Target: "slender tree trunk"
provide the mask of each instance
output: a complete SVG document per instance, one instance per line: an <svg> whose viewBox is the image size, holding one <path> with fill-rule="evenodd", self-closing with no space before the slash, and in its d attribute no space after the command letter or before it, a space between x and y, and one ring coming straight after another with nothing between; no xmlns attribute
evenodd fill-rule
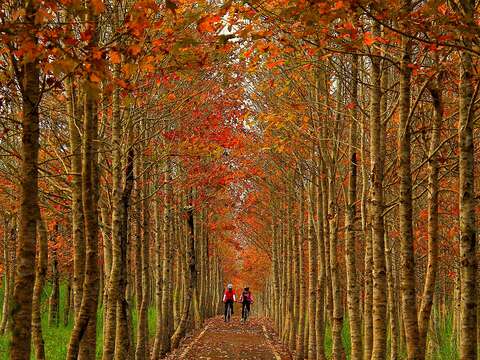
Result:
<svg viewBox="0 0 480 360"><path fill-rule="evenodd" d="M4 335L6 331L7 327L9 313L10 301L12 293L11 280L13 278L12 257L10 249L10 236L9 222L6 216L4 222L4 230L3 244L4 264L4 288L3 299L2 316L2 320L0 324L0 335Z"/></svg>
<svg viewBox="0 0 480 360"><path fill-rule="evenodd" d="M399 206L401 261L400 271L401 281L402 316L404 323L407 345L407 353L408 359L419 359L419 341L416 302L415 279L415 269L413 245L414 240L413 235L412 185L411 170L411 135L409 114L410 110L411 48L410 39L403 35L401 44L402 56L400 67L400 88L398 142L398 158L400 183ZM408 12L411 5L410 0L404 0L403 3Z"/></svg>
<svg viewBox="0 0 480 360"><path fill-rule="evenodd" d="M356 223L357 181L357 118L357 112L356 108L352 110L352 116L350 128L350 147L349 145L350 164L346 220L346 241L345 245L346 263L347 285L347 303L350 328L351 350L351 360L362 360L362 341L359 293L356 272L357 272L356 259L356 231L355 227ZM358 106L357 102L358 74L358 57L354 56L352 64L352 75L353 79L352 94L352 103Z"/></svg>
<svg viewBox="0 0 480 360"><path fill-rule="evenodd" d="M371 215L368 210L369 206L367 205L369 198L367 187L368 179L366 172L367 165L362 163L362 202L361 207L362 227L362 231L364 238L364 283L363 320L363 360L370 360L371 358L373 342L373 320L372 316L373 290L373 284L372 280L373 272L372 244ZM362 159L366 158L366 149L365 138L366 136L365 125L362 130Z"/></svg>
<svg viewBox="0 0 480 360"><path fill-rule="evenodd" d="M97 311L99 284L98 253L98 193L96 188L98 184L97 153L98 125L97 105L98 91L97 85L87 81L85 85L84 129L83 140L82 175L82 194L85 230L86 257L82 299L80 307L71 336L67 354L67 360L76 360L79 354L80 344L83 338L82 346L90 350L89 355L93 358L95 354L96 343L95 330ZM94 28L90 42L89 48L96 47L98 33ZM86 20L95 25L98 20L91 9Z"/></svg>
<svg viewBox="0 0 480 360"><path fill-rule="evenodd" d="M149 259L150 239L150 231L149 227L150 223L149 205L148 198L148 175L144 168L143 171L143 182L142 217L142 232L141 255L141 266L142 294L140 308L138 315L137 340L135 355L135 360L146 360L149 347L148 346L148 338L149 334L148 323L148 311L150 295Z"/></svg>
<svg viewBox="0 0 480 360"><path fill-rule="evenodd" d="M330 261L332 288L333 318L332 316L332 359L338 360L345 359L345 354L342 342L343 310L341 288L338 269L337 252L337 239L338 215L335 203L335 191L334 186L335 172L333 169L329 175L329 184L328 188L329 206L328 215L329 219L330 251Z"/></svg>
<svg viewBox="0 0 480 360"><path fill-rule="evenodd" d="M63 325L64 327L68 326L70 320L70 316L72 311L72 289L71 282L72 284L71 278L69 275L66 282L65 296L64 299L63 320Z"/></svg>
<svg viewBox="0 0 480 360"><path fill-rule="evenodd" d="M326 266L324 236L324 215L327 210L324 208L323 195L322 196L323 187L321 186L323 173L322 159L319 159L317 168L320 168L320 173L316 177L316 184L315 184L317 191L316 195L317 211L317 247L318 269L317 297L316 314L316 343L317 347L316 352L317 356L317 360L324 360L325 358L324 340L325 332L325 311L324 303L325 299L326 275Z"/></svg>
<svg viewBox="0 0 480 360"><path fill-rule="evenodd" d="M156 319L156 331L154 340L154 344L151 356L152 360L159 358L160 354L160 348L163 334L166 330L162 327L164 318L166 318L162 312L162 306L163 298L165 295L162 290L164 289L163 282L163 268L162 249L165 244L164 237L168 236L168 226L165 225L168 221L166 200L166 196L163 197L163 207L159 197L156 198L155 203L155 224L156 228L155 241L155 291Z"/></svg>
<svg viewBox="0 0 480 360"><path fill-rule="evenodd" d="M477 323L476 274L477 267L476 240L475 194L474 187L474 157L475 151L473 133L473 108L476 95L473 88L474 67L471 53L467 50L463 50L459 53L461 58L459 94L460 93L458 132L459 140L459 194L460 222L460 267L461 299L460 305L461 309L460 316L460 360L473 360L477 358L477 344L476 331ZM474 22L475 0L464 0L461 4L467 22ZM467 49L472 45L470 40L463 40Z"/></svg>
<svg viewBox="0 0 480 360"><path fill-rule="evenodd" d="M390 360L397 360L399 356L398 346L399 334L398 327L397 308L397 304L398 300L395 296L395 290L394 271L392 255L392 249L390 245L389 238L387 231L385 229L385 243L386 261L387 279L388 301L388 314L390 325Z"/></svg>
<svg viewBox="0 0 480 360"><path fill-rule="evenodd" d="M297 246L298 250L298 273L297 282L299 283L298 306L298 314L296 335L296 355L297 359L305 359L305 351L304 346L305 334L304 330L305 326L306 305L305 296L306 291L305 287L304 264L304 257L303 244L305 235L304 226L305 200L306 196L305 195L303 179L300 175L299 203L300 202L299 206L298 227L299 228Z"/></svg>
<svg viewBox="0 0 480 360"><path fill-rule="evenodd" d="M129 224L131 195L134 187L134 162L133 133L131 117L127 125L128 137L128 143L127 158L124 177L125 181L121 199L122 212L122 216L120 236L120 263L123 264L120 274L120 278L118 286L118 297L116 309L117 313L115 337L115 360L131 359L133 356L133 334L130 316L130 308L127 297L127 289L128 277L127 268L128 246L130 235Z"/></svg>
<svg viewBox="0 0 480 360"><path fill-rule="evenodd" d="M316 360L316 328L318 319L316 315L316 309L320 300L317 296L318 276L319 269L317 255L318 255L317 244L317 237L315 227L315 220L316 188L315 173L312 173L308 202L309 208L308 220L309 224L308 241L308 265L309 269L308 278L308 308L307 321L308 331L307 354L307 360ZM279 294L278 289L274 289L275 294Z"/></svg>
<svg viewBox="0 0 480 360"><path fill-rule="evenodd" d="M189 204L190 208L187 209L187 249L188 271L187 276L188 280L188 284L186 284L185 298L183 302L184 304L180 321L174 333L171 338L171 349L174 349L178 347L180 341L185 333L190 314L190 311L193 293L196 281L196 262L195 255L194 232L194 227L193 208Z"/></svg>
<svg viewBox="0 0 480 360"><path fill-rule="evenodd" d="M69 127L71 164L72 181L71 185L72 199L71 211L72 215L72 237L74 253L73 285L74 315L78 315L82 299L85 268L85 250L84 223L82 191L82 162L80 128L82 128L81 113L82 113L79 98L74 89L71 78L67 78L67 94L69 98L67 102L67 110Z"/></svg>
<svg viewBox="0 0 480 360"><path fill-rule="evenodd" d="M29 359L31 346L32 302L35 276L36 233L38 214L38 164L39 142L39 104L41 96L40 88L38 59L22 62L18 81L22 97L22 156L20 176L21 180L20 187L20 222L16 256L18 262L15 279L11 312L12 335L9 349L11 360L22 360ZM38 28L35 21L38 3L31 1L24 1L22 6L25 10L25 24L32 29ZM26 39L34 44L37 44L36 31L26 32Z"/></svg>
<svg viewBox="0 0 480 360"><path fill-rule="evenodd" d="M45 360L45 355L44 342L42 333L41 318L41 296L47 272L48 262L48 245L47 230L43 221L39 216L38 225L38 234L39 240L38 253L36 265L36 273L33 296L32 311L32 337L35 353L35 360Z"/></svg>
<svg viewBox="0 0 480 360"><path fill-rule="evenodd" d="M384 241L383 207L384 209L383 188L384 155L381 150L382 146L381 142L382 136L382 121L380 107L381 98L380 71L380 60L377 56L372 56L371 61L371 83L370 114L370 144L371 172L370 176L372 185L371 192L372 243L373 273L373 335L372 360L384 360L386 356L387 328L386 324L387 306L386 272ZM380 25L373 19L372 32L374 36L380 36Z"/></svg>
<svg viewBox="0 0 480 360"><path fill-rule="evenodd" d="M122 126L120 110L119 90L117 85L113 91L112 100L112 150L113 157L112 164L112 181L113 195L112 199L111 242L112 259L110 272L107 275L108 279L106 300L103 348L103 360L110 360L114 358L115 349L117 309L117 305L120 300L120 292L121 270L126 264L122 263L122 259L121 242L123 218L124 216L122 202L123 189L122 166ZM115 65L114 72L114 76L118 78L119 72L119 66Z"/></svg>
<svg viewBox="0 0 480 360"><path fill-rule="evenodd" d="M60 286L58 266L58 260L56 252L56 248L52 253L51 268L51 280L52 286L51 293L49 299L49 309L48 313L49 317L49 326L59 327L59 312L60 290ZM54 246L55 246L58 235L58 224L55 224L51 239Z"/></svg>
<svg viewBox="0 0 480 360"><path fill-rule="evenodd" d="M419 329L419 344L420 358L425 358L425 353L430 316L434 298L435 286L438 263L438 225L439 171L439 167L437 149L439 145L440 131L443 115L443 104L441 92L436 84L435 88L430 87L430 92L432 96L434 107L434 114L431 134L429 155L430 159L429 164L428 193L428 258L427 271L419 313L418 323Z"/></svg>

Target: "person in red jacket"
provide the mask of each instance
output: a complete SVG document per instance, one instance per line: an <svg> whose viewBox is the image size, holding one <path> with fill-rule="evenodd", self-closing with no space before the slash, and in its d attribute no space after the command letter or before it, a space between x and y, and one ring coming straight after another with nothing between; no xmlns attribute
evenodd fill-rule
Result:
<svg viewBox="0 0 480 360"><path fill-rule="evenodd" d="M249 313L250 311L250 305L254 302L252 293L249 289L249 287L245 287L242 293L240 298L240 302L242 305L242 317L241 321L246 321Z"/></svg>
<svg viewBox="0 0 480 360"><path fill-rule="evenodd" d="M225 311L224 315L225 319L225 323L227 321L227 317L228 307L230 307L232 316L233 316L233 303L236 302L236 294L232 284L228 284L227 287L226 291L224 292L223 301L225 304Z"/></svg>

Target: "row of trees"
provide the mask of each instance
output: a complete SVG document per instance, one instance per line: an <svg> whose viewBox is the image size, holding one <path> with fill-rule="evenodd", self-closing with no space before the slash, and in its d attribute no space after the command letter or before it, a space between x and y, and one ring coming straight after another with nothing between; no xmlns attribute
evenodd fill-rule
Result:
<svg viewBox="0 0 480 360"><path fill-rule="evenodd" d="M95 358L97 322L103 323L102 358L156 358L177 346L185 331L217 312L223 278L252 285L253 290L263 289L259 304L273 320L281 338L299 359L325 359L327 330L331 328L332 358L345 358L341 332L347 324L351 359L436 358L441 334L453 314L455 349L462 360L477 358L477 280L475 175L478 113L478 4L474 1L321 1L217 2L68 0L63 2L5 1L0 8L0 112L2 129L0 140L4 292L2 328L11 331L10 358L29 359L32 337L37 358L42 358L41 293L45 282L51 283L49 311L52 325L58 322L59 287L70 284L67 312L74 321L67 358ZM149 342L148 309L154 307L156 324L153 344Z"/></svg>
<svg viewBox="0 0 480 360"><path fill-rule="evenodd" d="M260 35L270 35L254 42L244 55L257 71L250 78L249 94L257 119L261 175L255 178L256 199L247 211L246 217L264 218L249 236L270 247L271 273L266 282L268 312L284 342L301 359L324 359L326 330L331 329L332 359L343 359L346 355L342 334L344 327L348 328L349 357L353 359L398 359L404 355L409 359L439 358L439 334L446 329L450 315L454 317L454 336L448 340L458 352L450 353L448 358L475 359L478 345L477 298L476 180L474 168L478 161L478 76L477 29L478 5L475 1L449 2L413 2L406 0L390 2L336 2L255 4L256 15L265 22L252 30Z"/></svg>
<svg viewBox="0 0 480 360"><path fill-rule="evenodd" d="M201 326L204 319L218 313L223 285L225 262L222 255L231 251L228 212L238 195L229 188L237 171L228 159L241 149L242 129L241 89L236 82L240 65L229 62L232 45L215 37L213 33L219 25L217 11L227 11L208 2L104 1L93 0L82 2L5 1L0 7L0 111L2 131L0 140L2 183L3 250L2 271L5 280L1 332L10 338L10 359L30 359L32 342L36 359L47 359L42 333L42 301L45 284L49 283L49 326L59 326L60 288L66 288L64 324L73 321L66 358L94 359L97 355L98 322L103 324L103 342L100 355L104 359L157 359L177 347L188 329ZM156 326L151 330L148 322L149 309L153 310Z"/></svg>

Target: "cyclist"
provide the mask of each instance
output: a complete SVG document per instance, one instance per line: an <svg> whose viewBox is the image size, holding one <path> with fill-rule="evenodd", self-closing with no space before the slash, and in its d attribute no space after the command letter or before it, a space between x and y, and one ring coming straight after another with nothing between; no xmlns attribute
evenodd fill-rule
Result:
<svg viewBox="0 0 480 360"><path fill-rule="evenodd" d="M227 320L227 315L228 309L230 306L231 310L231 314L233 317L233 303L236 302L236 294L234 290L233 289L233 285L228 283L226 291L224 292L223 301L225 304L225 311L224 315L225 319L225 323Z"/></svg>
<svg viewBox="0 0 480 360"><path fill-rule="evenodd" d="M240 299L240 303L242 303L242 317L241 321L246 321L247 319L248 314L246 314L250 312L250 305L254 302L252 293L249 289L249 287L245 287L241 295Z"/></svg>

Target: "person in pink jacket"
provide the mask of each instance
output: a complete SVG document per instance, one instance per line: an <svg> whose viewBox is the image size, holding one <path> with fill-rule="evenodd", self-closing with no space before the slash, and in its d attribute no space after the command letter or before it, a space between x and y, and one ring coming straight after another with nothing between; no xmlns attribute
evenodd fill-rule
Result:
<svg viewBox="0 0 480 360"><path fill-rule="evenodd" d="M240 303L242 303L242 321L246 321L249 313L250 313L250 305L254 302L252 293L249 289L249 287L245 287L241 295L240 299Z"/></svg>

